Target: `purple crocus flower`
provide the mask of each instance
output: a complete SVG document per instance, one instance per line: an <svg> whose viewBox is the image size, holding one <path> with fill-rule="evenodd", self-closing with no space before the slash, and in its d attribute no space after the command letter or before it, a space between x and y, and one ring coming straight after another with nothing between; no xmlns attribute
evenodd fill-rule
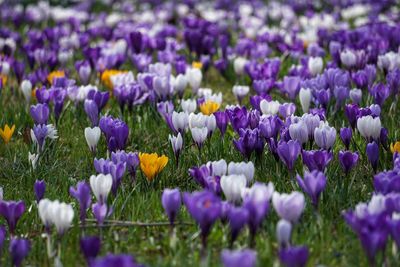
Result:
<svg viewBox="0 0 400 267"><path fill-rule="evenodd" d="M267 139L272 138L276 138L283 124L282 120L277 116L276 115L274 116L269 116L261 118L260 122L259 123L259 129L262 136Z"/></svg>
<svg viewBox="0 0 400 267"><path fill-rule="evenodd" d="M287 142L283 141L278 142L277 151L279 157L288 168L290 171L293 170L294 165L300 153L301 147L299 142L297 141L291 140Z"/></svg>
<svg viewBox="0 0 400 267"><path fill-rule="evenodd" d="M344 127L340 129L340 137L347 150L349 149L350 144L352 137L352 132L351 128Z"/></svg>
<svg viewBox="0 0 400 267"><path fill-rule="evenodd" d="M92 126L93 127L97 126L99 121L99 109L95 101L93 100L86 99L84 103L84 109L91 122Z"/></svg>
<svg viewBox="0 0 400 267"><path fill-rule="evenodd" d="M48 104L50 101L51 96L50 91L51 90L47 90L46 87L42 87L41 89L36 90L35 94L37 99L38 103L44 104Z"/></svg>
<svg viewBox="0 0 400 267"><path fill-rule="evenodd" d="M358 152L353 153L350 151L339 151L339 158L340 164L344 171L345 171L347 175L353 167L357 164L359 157L359 156Z"/></svg>
<svg viewBox="0 0 400 267"><path fill-rule="evenodd" d="M279 110L278 111L280 115L284 118L291 117L289 116L293 115L296 110L296 105L293 103L284 103L279 106Z"/></svg>
<svg viewBox="0 0 400 267"><path fill-rule="evenodd" d="M7 222L9 227L9 231L11 235L13 235L18 221L22 215L25 211L25 203L22 201L17 201L19 202L13 201L0 201L0 215L4 217L4 218Z"/></svg>
<svg viewBox="0 0 400 267"><path fill-rule="evenodd" d="M82 61L76 62L75 67L79 75L80 79L83 84L87 84L89 81L91 72L91 68L90 63L86 60L84 61Z"/></svg>
<svg viewBox="0 0 400 267"><path fill-rule="evenodd" d="M80 181L75 188L71 186L69 190L70 195L75 198L78 202L80 207L80 219L83 225L84 223L85 225L86 213L87 210L90 206L91 202L90 187L86 182L82 181Z"/></svg>
<svg viewBox="0 0 400 267"><path fill-rule="evenodd" d="M101 241L99 237L95 236L89 236L85 237L80 238L80 248L85 258L88 265L90 266L91 262L95 259L100 251L101 245Z"/></svg>
<svg viewBox="0 0 400 267"><path fill-rule="evenodd" d="M214 113L213 113L216 119L216 124L221 133L222 138L225 134L227 127L229 118L228 117L227 113L224 111L218 111Z"/></svg>
<svg viewBox="0 0 400 267"><path fill-rule="evenodd" d="M39 125L34 125L33 129L33 133L36 140L39 146L40 151L43 147L45 139L46 138L48 133L48 129L46 125L45 124L41 124Z"/></svg>
<svg viewBox="0 0 400 267"><path fill-rule="evenodd" d="M227 109L226 112L228 116L232 126L235 131L239 133L240 129L244 129L248 127L249 123L249 120L247 111L246 107L241 107L243 108L237 107L236 107L232 109Z"/></svg>
<svg viewBox="0 0 400 267"><path fill-rule="evenodd" d="M110 96L110 93L108 92L103 92L95 90L90 90L87 96L87 99L95 101L96 104L98 108L99 112L104 108L108 101Z"/></svg>
<svg viewBox="0 0 400 267"><path fill-rule="evenodd" d="M345 114L352 128L354 129L356 125L358 116L359 114L359 109L358 105L354 104L347 104L345 107Z"/></svg>
<svg viewBox="0 0 400 267"><path fill-rule="evenodd" d="M173 226L176 217L179 212L181 205L182 200L181 199L181 195L179 189L169 189L165 188L163 192L162 197L162 205L169 219L171 226Z"/></svg>
<svg viewBox="0 0 400 267"><path fill-rule="evenodd" d="M92 262L91 267L107 267L111 266L128 267L143 267L143 265L138 264L132 256L127 254L122 254L116 255L110 254L101 258L98 258L93 261Z"/></svg>
<svg viewBox="0 0 400 267"><path fill-rule="evenodd" d="M249 213L248 222L250 233L250 245L253 246L255 241L254 239L258 229L261 225L262 222L265 218L268 212L269 208L269 202L272 196L274 188L272 182L267 185L261 183L256 183L243 195L243 207L247 209Z"/></svg>
<svg viewBox="0 0 400 267"><path fill-rule="evenodd" d="M261 154L264 146L264 142L263 141L260 137L258 128L255 129L240 129L239 133L240 135L239 139L237 140L233 140L235 147L242 155L248 159L250 159L251 155L255 150L257 154Z"/></svg>
<svg viewBox="0 0 400 267"><path fill-rule="evenodd" d="M383 104L386 100L389 97L390 93L389 87L385 85L382 83L378 83L374 85L369 89L370 94L373 96L375 104L382 106Z"/></svg>
<svg viewBox="0 0 400 267"><path fill-rule="evenodd" d="M232 207L228 209L227 213L227 217L229 222L230 230L230 246L231 248L234 242L237 238L240 232L248 222L249 218L249 212L246 208L240 207Z"/></svg>
<svg viewBox="0 0 400 267"><path fill-rule="evenodd" d="M28 239L18 238L12 238L10 243L9 250L11 256L12 264L17 267L21 266L22 262L27 256L29 253L31 249L31 245L29 240Z"/></svg>
<svg viewBox="0 0 400 267"><path fill-rule="evenodd" d="M333 153L331 151L323 150L309 150L311 151L302 150L301 154L302 154L303 163L306 165L310 172L311 171L317 170L323 172L324 172L328 164L329 164L333 157Z"/></svg>
<svg viewBox="0 0 400 267"><path fill-rule="evenodd" d="M222 251L221 256L221 260L224 266L225 267L252 267L256 266L257 258L257 254L255 251L248 249L238 250L232 251L234 250L226 250L226 249Z"/></svg>
<svg viewBox="0 0 400 267"><path fill-rule="evenodd" d="M46 188L46 184L44 180L36 180L34 184L34 190L36 198L37 203L41 202L40 201L44 196Z"/></svg>
<svg viewBox="0 0 400 267"><path fill-rule="evenodd" d="M279 258L282 264L286 267L305 267L308 260L309 252L307 247L303 246L291 246L293 247L282 248L279 252Z"/></svg>
<svg viewBox="0 0 400 267"><path fill-rule="evenodd" d="M315 170L307 174L306 172L304 175L304 179L302 179L298 174L296 178L296 179L300 187L304 192L308 194L311 199L314 206L316 208L318 207L318 203L319 197L323 190L325 189L327 181L326 176L322 172Z"/></svg>
<svg viewBox="0 0 400 267"><path fill-rule="evenodd" d="M124 162L114 163L113 161L102 159L94 159L94 166L96 170L98 173L107 174L111 174L111 175L113 179L112 191L115 196L117 191L119 187L123 176L124 176L126 169L126 162Z"/></svg>
<svg viewBox="0 0 400 267"><path fill-rule="evenodd" d="M191 193L184 193L183 199L184 203L190 214L196 221L199 225L201 230L202 242L203 247L206 247L207 243L207 238L210 232L213 225L221 215L221 200L213 193L209 191L198 191Z"/></svg>
<svg viewBox="0 0 400 267"><path fill-rule="evenodd" d="M96 219L97 223L100 225L102 225L105 219L109 213L108 208L106 203L101 203L97 202L92 205L92 210L93 214Z"/></svg>
<svg viewBox="0 0 400 267"><path fill-rule="evenodd" d="M294 100L299 92L300 88L300 84L301 80L300 77L295 76L289 77L290 76L285 76L283 80L282 86L281 88L282 92L286 93L292 101L293 100Z"/></svg>
<svg viewBox="0 0 400 267"><path fill-rule="evenodd" d="M116 164L121 163L126 163L126 167L130 175L131 175L132 181L134 181L136 176L136 170L140 163L138 153L136 152L131 152L127 153L124 151L119 151L115 152L112 152L111 157L112 161Z"/></svg>
<svg viewBox="0 0 400 267"><path fill-rule="evenodd" d="M379 158L379 148L378 144L374 141L370 142L372 143L367 144L366 148L366 152L369 162L370 162L373 169L376 172L378 164Z"/></svg>
<svg viewBox="0 0 400 267"><path fill-rule="evenodd" d="M35 124L47 124L48 118L49 120L49 115L50 111L48 105L46 104L35 104L37 105L32 105L30 108L30 114L33 119Z"/></svg>

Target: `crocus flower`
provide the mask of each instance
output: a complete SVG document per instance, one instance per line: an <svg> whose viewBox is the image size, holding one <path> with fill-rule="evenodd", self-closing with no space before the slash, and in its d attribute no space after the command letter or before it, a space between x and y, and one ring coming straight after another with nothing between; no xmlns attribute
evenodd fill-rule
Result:
<svg viewBox="0 0 400 267"><path fill-rule="evenodd" d="M323 172L324 172L328 164L329 164L333 157L333 153L331 151L323 150L312 150L308 151L306 150L302 150L301 155L302 153L303 164L305 164L309 170L310 171L317 170Z"/></svg>
<svg viewBox="0 0 400 267"><path fill-rule="evenodd" d="M127 153L124 151L119 151L115 152L111 152L111 158L115 165L116 164L121 163L125 163L128 171L131 176L133 182L135 180L136 174L136 170L140 163L139 160L139 156L137 152L131 152Z"/></svg>
<svg viewBox="0 0 400 267"><path fill-rule="evenodd" d="M283 124L282 120L279 117L275 115L276 116L272 116L262 117L259 122L259 129L262 136L267 139L272 138L276 138Z"/></svg>
<svg viewBox="0 0 400 267"><path fill-rule="evenodd" d="M249 185L253 179L254 175L255 169L253 162L249 161L251 162L230 162L227 168L228 174L228 175L232 175L234 174L239 175L243 175L246 177L247 181L247 185Z"/></svg>
<svg viewBox="0 0 400 267"><path fill-rule="evenodd" d="M277 152L280 158L289 169L289 170L293 170L294 165L300 153L301 147L298 141L291 140L287 142L281 141L278 143Z"/></svg>
<svg viewBox="0 0 400 267"><path fill-rule="evenodd" d="M308 61L308 68L311 74L312 75L314 76L320 73L322 73L321 72L323 68L323 61L321 57L310 57Z"/></svg>
<svg viewBox="0 0 400 267"><path fill-rule="evenodd" d="M64 71L60 70L56 70L51 72L50 72L47 77L47 80L50 85L52 85L55 81L58 77L59 78L65 77L65 75Z"/></svg>
<svg viewBox="0 0 400 267"><path fill-rule="evenodd" d="M44 180L36 180L34 184L34 190L36 198L37 203L41 202L40 201L44 196L46 188L46 184Z"/></svg>
<svg viewBox="0 0 400 267"><path fill-rule="evenodd" d="M171 120L174 130L182 134L184 134L184 131L188 128L189 122L189 118L187 113L185 112L179 112L179 113L174 111L172 114Z"/></svg>
<svg viewBox="0 0 400 267"><path fill-rule="evenodd" d="M264 142L260 135L260 132L258 128L254 129L240 129L239 132L240 136L238 140L233 140L235 147L241 154L249 160L253 152L256 151L257 154L261 154L262 151L264 147Z"/></svg>
<svg viewBox="0 0 400 267"><path fill-rule="evenodd" d="M395 144L391 143L390 148L391 152L394 153L400 153L400 143L398 140L397 142L393 143Z"/></svg>
<svg viewBox="0 0 400 267"><path fill-rule="evenodd" d="M249 93L250 87L248 86L235 85L232 89L233 94L235 95L240 105L243 98Z"/></svg>
<svg viewBox="0 0 400 267"><path fill-rule="evenodd" d="M233 206L228 209L227 214L227 218L229 222L230 230L230 244L231 248L234 242L237 238L240 232L248 222L249 218L249 212L246 208L242 207L233 207Z"/></svg>
<svg viewBox="0 0 400 267"><path fill-rule="evenodd" d="M352 168L357 164L359 157L358 153L357 152L353 153L350 151L339 151L339 155L338 153L340 164L345 172L347 173L345 174L349 173Z"/></svg>
<svg viewBox="0 0 400 267"><path fill-rule="evenodd" d="M95 101L93 100L86 99L84 103L84 109L91 122L93 128L94 127L98 125L99 117L99 109Z"/></svg>
<svg viewBox="0 0 400 267"><path fill-rule="evenodd" d="M319 127L314 130L314 138L315 142L320 148L328 150L331 149L334 144L336 140L336 129L333 127L331 127L326 123L321 122Z"/></svg>
<svg viewBox="0 0 400 267"><path fill-rule="evenodd" d="M292 123L289 127L289 133L291 138L300 142L300 144L304 144L307 143L309 135L308 132L307 125L302 121L300 121L296 123Z"/></svg>
<svg viewBox="0 0 400 267"><path fill-rule="evenodd" d="M182 150L183 142L183 141L180 131L176 137L174 136L169 135L169 139L171 143L172 148L176 159L176 163L178 164L180 154Z"/></svg>
<svg viewBox="0 0 400 267"><path fill-rule="evenodd" d="M306 266L309 254L308 248L304 246L294 246L290 247L284 248L279 251L279 258L282 264L286 267L302 267Z"/></svg>
<svg viewBox="0 0 400 267"><path fill-rule="evenodd" d="M224 266L227 267L252 267L256 266L257 258L257 254L255 251L248 249L232 251L234 250L226 250L226 249L222 251L221 256L221 260Z"/></svg>
<svg viewBox="0 0 400 267"><path fill-rule="evenodd" d="M150 183L154 178L156 176L162 171L167 164L168 163L168 159L169 158L164 155L160 156L159 157L157 153L139 153L140 164L140 168L147 178L147 179Z"/></svg>
<svg viewBox="0 0 400 267"><path fill-rule="evenodd" d="M62 236L71 226L72 221L74 216L74 211L71 205L63 202L54 201L56 202L51 206L52 210L52 211L49 212L52 214L52 221L54 224L59 235Z"/></svg>
<svg viewBox="0 0 400 267"><path fill-rule="evenodd" d="M229 118L228 117L225 111L217 111L213 113L216 119L216 123L218 128L220 131L222 136L224 136L225 133L227 128Z"/></svg>
<svg viewBox="0 0 400 267"><path fill-rule="evenodd" d="M34 105L33 104L30 108L30 114L33 119L35 124L47 124L49 117L50 111L48 106L46 103L42 104L38 103L40 104Z"/></svg>
<svg viewBox="0 0 400 267"><path fill-rule="evenodd" d="M94 153L96 152L96 148L99 141L100 140L101 132L100 128L96 126L97 127L91 128L89 127L85 128L84 134L85 136L86 141L92 153Z"/></svg>
<svg viewBox="0 0 400 267"><path fill-rule="evenodd" d="M352 137L352 132L351 128L350 128L345 127L340 129L340 137L342 141L346 148L347 149L349 149L350 144Z"/></svg>
<svg viewBox="0 0 400 267"><path fill-rule="evenodd" d="M22 215L25 211L25 203L22 201L17 201L19 202L13 201L6 201L2 200L1 202L0 200L0 215L4 217L8 224L10 234L13 235L18 221Z"/></svg>
<svg viewBox="0 0 400 267"><path fill-rule="evenodd" d="M251 188L244 191L242 195L243 201L243 207L247 209L249 213L249 218L248 223L251 236L251 245L254 245L254 238L258 229L265 218L268 212L269 208L269 202L272 196L274 189L272 182L267 185L260 183L255 183Z"/></svg>
<svg viewBox="0 0 400 267"><path fill-rule="evenodd" d="M9 251L11 256L12 264L17 267L21 266L23 261L28 255L31 249L31 245L29 240L28 239L18 238L12 238L10 242Z"/></svg>
<svg viewBox="0 0 400 267"><path fill-rule="evenodd" d="M184 193L183 200L185 205L193 219L199 224L201 231L202 241L203 247L206 247L206 243L207 239L213 225L220 216L221 214L221 202L219 198L213 193L208 191L203 191L199 192L189 193Z"/></svg>
<svg viewBox="0 0 400 267"><path fill-rule="evenodd" d="M199 149L200 150L208 136L208 131L207 127L192 127L190 129L192 136L193 140L196 144Z"/></svg>
<svg viewBox="0 0 400 267"><path fill-rule="evenodd" d="M299 92L299 96L300 102L303 112L308 112L311 102L312 97L311 90L309 89L301 88Z"/></svg>
<svg viewBox="0 0 400 267"><path fill-rule="evenodd" d="M281 218L291 222L296 223L299 219L305 207L305 199L303 194L294 190L290 194L274 192L272 199L272 203L275 210Z"/></svg>
<svg viewBox="0 0 400 267"><path fill-rule="evenodd" d="M278 101L272 101L262 100L260 103L260 108L263 114L266 115L275 115L278 113L280 104Z"/></svg>
<svg viewBox="0 0 400 267"><path fill-rule="evenodd" d="M99 159L99 160L95 158L94 160L94 164L95 168L98 173L109 174L111 174L113 180L112 189L113 194L116 195L116 194L126 170L126 162L122 162L114 163L115 162L109 160Z"/></svg>
<svg viewBox="0 0 400 267"><path fill-rule="evenodd" d="M289 246L290 244L291 235L292 231L292 225L289 221L282 219L281 218L277 224L276 231L276 235L278 242L280 248L285 248Z"/></svg>
<svg viewBox="0 0 400 267"><path fill-rule="evenodd" d="M367 139L369 140L371 139L376 140L380 137L381 127L382 129L380 117L376 117L374 118L370 115L366 116L364 116L358 119L357 122L357 128L361 135Z"/></svg>
<svg viewBox="0 0 400 267"><path fill-rule="evenodd" d="M86 182L82 181L80 181L75 188L71 186L69 190L70 195L75 198L78 202L80 207L80 219L83 225L85 222L87 209L90 207L91 202L90 187Z"/></svg>
<svg viewBox="0 0 400 267"><path fill-rule="evenodd" d="M2 130L0 127L0 135L2 138L5 144L8 144L11 139L12 136L15 130L15 125L11 125L13 126L10 128L7 123Z"/></svg>
<svg viewBox="0 0 400 267"><path fill-rule="evenodd" d="M28 80L23 80L21 84L21 90L27 103L29 103L31 99L32 93L32 83Z"/></svg>
<svg viewBox="0 0 400 267"><path fill-rule="evenodd" d="M379 148L378 144L374 141L366 145L366 153L369 161L375 172L376 172L377 167L379 158Z"/></svg>
<svg viewBox="0 0 400 267"><path fill-rule="evenodd" d="M201 104L200 105L200 111L205 115L210 115L214 113L219 110L220 104L217 103L213 101L210 100L205 102Z"/></svg>
<svg viewBox="0 0 400 267"><path fill-rule="evenodd" d="M113 181L111 174L103 175L105 174L98 174L97 176L93 175L90 178L90 185L94 195L95 195L98 202L101 203L105 203L110 192L112 187Z"/></svg>
<svg viewBox="0 0 400 267"><path fill-rule="evenodd" d="M304 179L302 179L298 174L296 178L296 179L300 187L304 192L308 194L312 201L312 204L317 208L318 204L319 197L322 192L325 189L327 181L325 174L319 171L315 170L307 174L306 172L304 175Z"/></svg>
<svg viewBox="0 0 400 267"><path fill-rule="evenodd" d="M181 205L182 200L181 199L181 195L179 191L179 189L169 189L165 188L163 192L162 197L162 205L169 219L171 225L173 225L176 217L178 215Z"/></svg>
<svg viewBox="0 0 400 267"><path fill-rule="evenodd" d="M246 177L247 176L241 175L232 174L227 176L225 175L222 176L220 182L221 188L227 200L231 202L236 203L241 199L241 194L242 190L246 187L247 181Z"/></svg>
<svg viewBox="0 0 400 267"><path fill-rule="evenodd" d="M117 255L109 254L109 255L93 260L91 264L91 267L106 267L111 266L130 267L142 267L142 265L138 264L132 256L127 254L121 254Z"/></svg>
<svg viewBox="0 0 400 267"><path fill-rule="evenodd" d="M91 263L97 256L100 251L101 245L101 241L99 237L95 236L89 236L85 237L80 238L80 248L85 258L88 265L92 264Z"/></svg>

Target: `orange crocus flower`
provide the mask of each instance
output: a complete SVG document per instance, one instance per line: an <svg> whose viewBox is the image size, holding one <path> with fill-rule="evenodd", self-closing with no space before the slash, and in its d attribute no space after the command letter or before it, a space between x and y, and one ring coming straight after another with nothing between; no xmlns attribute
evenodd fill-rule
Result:
<svg viewBox="0 0 400 267"><path fill-rule="evenodd" d="M400 153L400 141L397 141L397 143L396 141L394 145L393 142L390 146L391 152L394 153Z"/></svg>
<svg viewBox="0 0 400 267"><path fill-rule="evenodd" d="M168 157L164 155L160 156L159 157L157 153L139 153L140 167L142 171L145 175L146 176L148 181L152 181L156 175L158 175L164 168L167 164L169 159L168 158Z"/></svg>

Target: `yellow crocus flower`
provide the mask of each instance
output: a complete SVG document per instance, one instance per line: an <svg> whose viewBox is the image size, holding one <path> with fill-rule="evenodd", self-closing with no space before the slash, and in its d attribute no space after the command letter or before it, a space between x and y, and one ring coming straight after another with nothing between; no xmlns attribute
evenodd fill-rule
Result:
<svg viewBox="0 0 400 267"><path fill-rule="evenodd" d="M195 62L192 62L192 67L194 68L201 69L203 65L202 62L197 61L193 61Z"/></svg>
<svg viewBox="0 0 400 267"><path fill-rule="evenodd" d="M0 74L0 79L2 83L3 87L7 82L8 77L6 75Z"/></svg>
<svg viewBox="0 0 400 267"><path fill-rule="evenodd" d="M148 181L152 181L156 175L158 175L164 168L167 164L169 159L168 158L168 157L164 155L160 156L159 157L157 153L139 153L140 167L142 171L145 175L146 176Z"/></svg>
<svg viewBox="0 0 400 267"><path fill-rule="evenodd" d="M58 78L65 77L65 72L62 70L56 70L51 72L50 72L47 77L48 82L52 85L54 81L55 78Z"/></svg>
<svg viewBox="0 0 400 267"><path fill-rule="evenodd" d="M0 127L0 135L2 138L5 144L8 144L9 142L10 141L15 129L15 125L14 125L10 128L8 124L6 124L2 130Z"/></svg>
<svg viewBox="0 0 400 267"><path fill-rule="evenodd" d="M397 143L396 141L394 145L393 142L390 146L391 152L394 153L400 153L400 141L397 141Z"/></svg>
<svg viewBox="0 0 400 267"><path fill-rule="evenodd" d="M205 102L200 105L200 109L203 114L206 115L210 115L217 111L218 110L220 106L217 102L212 101L208 100L210 101Z"/></svg>

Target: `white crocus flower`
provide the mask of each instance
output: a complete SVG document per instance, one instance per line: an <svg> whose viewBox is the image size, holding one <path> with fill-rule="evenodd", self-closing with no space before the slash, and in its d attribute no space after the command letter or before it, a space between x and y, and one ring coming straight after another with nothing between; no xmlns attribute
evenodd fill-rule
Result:
<svg viewBox="0 0 400 267"><path fill-rule="evenodd" d="M103 175L105 174L98 174L97 176L93 175L90 178L90 184L92 191L96 197L96 198L99 202L104 203L106 200L111 190L112 184L113 182L111 174Z"/></svg>
<svg viewBox="0 0 400 267"><path fill-rule="evenodd" d="M85 127L84 133L86 141L91 151L94 152L96 151L96 148L99 141L101 135L101 131L99 127L95 127L93 128L87 127L86 129Z"/></svg>
<svg viewBox="0 0 400 267"><path fill-rule="evenodd" d="M231 202L236 203L241 200L241 193L246 186L247 182L247 178L243 175L239 175L233 174L234 175L222 176L220 182L222 191L223 191L225 196L227 200Z"/></svg>

